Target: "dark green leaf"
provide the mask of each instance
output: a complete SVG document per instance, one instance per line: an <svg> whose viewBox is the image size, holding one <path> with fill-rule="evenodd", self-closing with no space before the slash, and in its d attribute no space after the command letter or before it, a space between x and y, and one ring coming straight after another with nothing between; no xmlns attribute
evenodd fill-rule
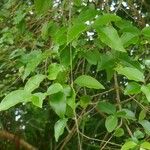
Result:
<svg viewBox="0 0 150 150"><path fill-rule="evenodd" d="M86 108L89 104L91 100L90 96L86 95L85 95L80 98L80 102L79 103L82 108Z"/></svg>
<svg viewBox="0 0 150 150"><path fill-rule="evenodd" d="M50 104L53 109L60 118L63 118L65 114L66 110L66 98L64 94L65 93L59 92L57 93L56 93L52 95L51 94L50 100Z"/></svg>
<svg viewBox="0 0 150 150"><path fill-rule="evenodd" d="M98 109L103 112L109 114L114 114L116 112L116 108L115 105L112 104L108 102L99 102L97 106Z"/></svg>

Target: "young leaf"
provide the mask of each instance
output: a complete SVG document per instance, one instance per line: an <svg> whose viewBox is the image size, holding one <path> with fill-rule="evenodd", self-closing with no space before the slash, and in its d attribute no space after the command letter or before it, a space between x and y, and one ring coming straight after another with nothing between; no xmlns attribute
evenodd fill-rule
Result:
<svg viewBox="0 0 150 150"><path fill-rule="evenodd" d="M59 73L60 72L63 70L62 66L59 64L54 63L52 64L48 67L48 79L50 80L54 80L58 77L57 76Z"/></svg>
<svg viewBox="0 0 150 150"><path fill-rule="evenodd" d="M46 94L44 93L38 92L40 93L34 93L31 99L32 103L36 106L42 108L43 101L46 97Z"/></svg>
<svg viewBox="0 0 150 150"><path fill-rule="evenodd" d="M102 42L109 46L111 48L117 51L119 51L126 52L126 51L123 46L122 42L116 30L117 29L115 29L111 26L107 26L109 27L98 28L97 31Z"/></svg>
<svg viewBox="0 0 150 150"><path fill-rule="evenodd" d="M115 130L114 134L116 137L120 137L124 135L124 130L121 128L119 128Z"/></svg>
<svg viewBox="0 0 150 150"><path fill-rule="evenodd" d="M150 84L146 85L143 85L141 88L141 90L145 95L149 103L150 101Z"/></svg>
<svg viewBox="0 0 150 150"><path fill-rule="evenodd" d="M136 143L132 141L130 141L126 142L122 147L121 150L129 150L134 148L138 145Z"/></svg>
<svg viewBox="0 0 150 150"><path fill-rule="evenodd" d="M118 72L118 74L124 75L130 80L138 81L143 82L144 82L144 74L139 70L135 68L127 67L122 67L120 66L114 69Z"/></svg>
<svg viewBox="0 0 150 150"><path fill-rule="evenodd" d="M25 90L31 93L33 91L37 88L38 88L40 84L44 79L46 76L41 74L38 74L34 76L29 79L26 84L24 88L24 90Z"/></svg>
<svg viewBox="0 0 150 150"><path fill-rule="evenodd" d="M139 121L139 122L143 127L145 131L149 136L150 134L150 122L147 120L141 120L143 121Z"/></svg>
<svg viewBox="0 0 150 150"><path fill-rule="evenodd" d="M50 104L53 109L60 118L63 118L65 114L66 110L66 98L64 94L65 93L59 92L57 93L56 93L52 95L51 94L50 100Z"/></svg>
<svg viewBox="0 0 150 150"><path fill-rule="evenodd" d="M90 76L86 75L82 75L80 76L73 82L82 87L84 87L96 89L104 89L104 86L100 83L94 78Z"/></svg>
<svg viewBox="0 0 150 150"><path fill-rule="evenodd" d="M13 106L14 106L19 103L26 102L27 102L31 101L31 97L32 95L28 92L24 90L15 90L17 91L13 91L10 93L1 101L0 106L0 111L6 110Z"/></svg>
<svg viewBox="0 0 150 150"><path fill-rule="evenodd" d="M58 83L55 83L51 85L47 90L47 94L50 95L63 91L63 89L62 85Z"/></svg>
<svg viewBox="0 0 150 150"><path fill-rule="evenodd" d="M116 108L115 105L112 104L108 102L99 102L97 106L98 109L103 112L109 114L114 114L116 112Z"/></svg>
<svg viewBox="0 0 150 150"><path fill-rule="evenodd" d="M126 95L131 95L129 94L133 95L131 94L137 94L141 92L140 88L141 90L141 85L135 82L129 82L127 86L124 91L125 96Z"/></svg>
<svg viewBox="0 0 150 150"><path fill-rule="evenodd" d="M115 116L113 115L111 115L107 117L105 122L105 126L108 132L112 132L117 126L118 122L118 118Z"/></svg>
<svg viewBox="0 0 150 150"><path fill-rule="evenodd" d="M150 150L150 143L145 141L145 142L142 143L140 147L140 148L144 150L144 149L149 150Z"/></svg>
<svg viewBox="0 0 150 150"><path fill-rule="evenodd" d="M54 130L55 134L54 132L56 142L58 142L59 137L62 135L67 124L68 119L64 118L59 120L55 123Z"/></svg>

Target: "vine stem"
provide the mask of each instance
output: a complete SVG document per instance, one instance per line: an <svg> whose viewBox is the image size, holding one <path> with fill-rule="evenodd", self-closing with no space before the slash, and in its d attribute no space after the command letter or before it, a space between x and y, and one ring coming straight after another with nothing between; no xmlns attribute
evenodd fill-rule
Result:
<svg viewBox="0 0 150 150"><path fill-rule="evenodd" d="M71 43L69 43L70 57L70 78L71 86L73 89L73 71L72 56L72 47ZM75 109L74 112L74 118L76 126L78 139L79 150L82 150L81 140L79 132L79 128L77 116ZM69 30L71 26L72 11L72 9L73 1L71 0L67 1L70 3L68 3L69 5L69 15L68 13L69 17L69 21L68 19L69 26ZM67 44L68 42L68 33L67 35Z"/></svg>

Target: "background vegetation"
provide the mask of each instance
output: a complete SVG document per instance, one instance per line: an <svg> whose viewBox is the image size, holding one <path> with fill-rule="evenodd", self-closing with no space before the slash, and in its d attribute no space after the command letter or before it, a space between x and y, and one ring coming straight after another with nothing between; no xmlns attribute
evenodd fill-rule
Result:
<svg viewBox="0 0 150 150"><path fill-rule="evenodd" d="M1 0L0 5L0 94L0 149L3 150L23 149L62 150L127 150L131 149L136 150L150 150L150 111L149 107L150 97L150 29L149 25L150 19L150 4L149 0L111 0L25 0Z"/></svg>

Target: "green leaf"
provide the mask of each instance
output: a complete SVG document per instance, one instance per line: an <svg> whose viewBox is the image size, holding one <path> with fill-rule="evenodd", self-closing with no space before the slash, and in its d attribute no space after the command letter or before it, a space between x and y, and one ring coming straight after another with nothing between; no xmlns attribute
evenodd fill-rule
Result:
<svg viewBox="0 0 150 150"><path fill-rule="evenodd" d="M51 80L55 80L56 79L58 74L63 71L63 68L60 64L55 63L51 64L48 68L48 79Z"/></svg>
<svg viewBox="0 0 150 150"><path fill-rule="evenodd" d="M123 46L122 42L116 30L116 29L111 26L107 26L109 27L105 27L96 29L96 31L97 31L102 42L109 46L111 48L117 51L119 51L126 52L126 51Z"/></svg>
<svg viewBox="0 0 150 150"><path fill-rule="evenodd" d="M67 124L68 119L64 118L59 120L55 123L54 130L55 134L54 132L56 142L58 142L59 137L62 135Z"/></svg>
<svg viewBox="0 0 150 150"><path fill-rule="evenodd" d="M146 134L150 135L150 122L147 120L142 120L138 122L143 126L143 127L146 133Z"/></svg>
<svg viewBox="0 0 150 150"><path fill-rule="evenodd" d="M142 143L140 147L142 149L150 150L150 143L145 141L145 142Z"/></svg>
<svg viewBox="0 0 150 150"><path fill-rule="evenodd" d="M121 150L129 150L134 148L138 145L136 143L132 141L130 141L126 142L122 147Z"/></svg>
<svg viewBox="0 0 150 150"><path fill-rule="evenodd" d="M94 26L103 26L108 24L112 22L116 22L121 20L121 18L120 17L113 14L105 14L101 16L99 16L96 20L95 19Z"/></svg>
<svg viewBox="0 0 150 150"><path fill-rule="evenodd" d="M134 137L138 138L136 139L140 139L144 138L145 134L144 136L144 133L139 130L136 130L133 135L134 135Z"/></svg>
<svg viewBox="0 0 150 150"><path fill-rule="evenodd" d="M0 111L6 110L13 106L14 106L19 103L26 102L24 103L31 101L31 97L32 95L28 92L24 90L15 90L17 91L13 91L10 93L1 101L0 106Z"/></svg>
<svg viewBox="0 0 150 150"><path fill-rule="evenodd" d="M74 4L77 6L81 6L82 2L82 0L74 0Z"/></svg>
<svg viewBox="0 0 150 150"><path fill-rule="evenodd" d="M97 65L97 64L100 59L100 55L99 51L95 50L91 51L88 51L82 55L85 57L89 64L96 65Z"/></svg>
<svg viewBox="0 0 150 150"><path fill-rule="evenodd" d="M124 91L125 96L126 95L131 95L129 94L133 95L131 94L137 94L141 92L140 88L141 90L141 85L135 82L129 82L127 86Z"/></svg>
<svg viewBox="0 0 150 150"><path fill-rule="evenodd" d="M82 75L80 76L73 82L82 87L84 87L96 89L104 89L104 86L100 83L94 78L90 76L86 75Z"/></svg>
<svg viewBox="0 0 150 150"><path fill-rule="evenodd" d="M27 77L31 74L30 73L35 71L36 67L40 64L43 59L43 57L42 52L38 50L35 50L33 51L28 54L24 54L21 59L22 63L26 64L25 65L25 68L24 73L22 77L23 80L27 79L25 78Z"/></svg>
<svg viewBox="0 0 150 150"><path fill-rule="evenodd" d="M143 85L141 88L141 90L145 95L149 103L150 101L150 84L146 84L148 85Z"/></svg>
<svg viewBox="0 0 150 150"><path fill-rule="evenodd" d="M139 121L144 120L146 116L146 110L143 109L143 111L142 109L139 115Z"/></svg>
<svg viewBox="0 0 150 150"><path fill-rule="evenodd" d="M59 92L57 93L56 93L52 95L51 94L50 100L50 104L53 109L60 118L63 118L65 114L66 110L66 98L64 94L65 93Z"/></svg>
<svg viewBox="0 0 150 150"><path fill-rule="evenodd" d="M66 96L67 100L67 106L68 104L73 111L74 113L76 106L76 101L75 103L76 98L76 94L74 89L67 85L64 89L64 92Z"/></svg>
<svg viewBox="0 0 150 150"><path fill-rule="evenodd" d="M109 114L114 114L116 112L116 108L115 105L112 104L108 102L99 102L97 106L98 109L103 112Z"/></svg>
<svg viewBox="0 0 150 150"><path fill-rule="evenodd" d="M47 12L49 8L51 3L51 0L34 0L35 3L35 7L38 14L41 14L46 12L46 10Z"/></svg>
<svg viewBox="0 0 150 150"><path fill-rule="evenodd" d="M55 83L51 85L47 90L47 94L50 95L60 92L64 91L63 90L63 88L61 84L59 83Z"/></svg>
<svg viewBox="0 0 150 150"><path fill-rule="evenodd" d="M44 93L38 92L40 93L34 93L31 100L34 105L38 107L42 108L43 101L46 97L46 94Z"/></svg>
<svg viewBox="0 0 150 150"><path fill-rule="evenodd" d="M86 108L89 104L91 100L90 96L86 95L85 95L80 98L80 102L79 103L82 108Z"/></svg>
<svg viewBox="0 0 150 150"><path fill-rule="evenodd" d="M143 27L142 33L144 36L150 38L150 27L145 27L144 29Z"/></svg>
<svg viewBox="0 0 150 150"><path fill-rule="evenodd" d="M87 29L87 25L84 23L77 23L75 24L68 29L67 40L67 44L68 44L75 39L79 37L81 33L85 31Z"/></svg>
<svg viewBox="0 0 150 150"><path fill-rule="evenodd" d="M33 91L37 88L39 87L40 83L44 80L46 76L41 74L38 74L34 76L29 79L26 84L24 88L24 90L29 91L27 92L32 92Z"/></svg>
<svg viewBox="0 0 150 150"><path fill-rule="evenodd" d="M119 74L124 75L130 80L138 81L143 82L144 82L144 74L142 72L135 68L129 67L123 67L119 66L116 68L115 69L118 73Z"/></svg>
<svg viewBox="0 0 150 150"><path fill-rule="evenodd" d="M122 41L124 47L127 47L132 44L136 44L138 42L139 38L137 35L132 33L126 32L127 33L123 33L121 37L121 41Z"/></svg>
<svg viewBox="0 0 150 150"><path fill-rule="evenodd" d="M124 130L121 128L119 128L115 130L114 134L116 137L120 137L124 135Z"/></svg>
<svg viewBox="0 0 150 150"><path fill-rule="evenodd" d="M86 7L84 7L81 11L77 18L75 18L73 22L75 23L73 24L80 23L86 23L84 22L89 21L93 20L94 17L98 14L97 10L92 8Z"/></svg>
<svg viewBox="0 0 150 150"><path fill-rule="evenodd" d="M112 132L117 126L118 122L118 118L115 116L113 115L111 115L107 117L105 122L105 126L108 132Z"/></svg>
<svg viewBox="0 0 150 150"><path fill-rule="evenodd" d="M53 31L54 33L53 32L54 35L52 37L54 41L55 44L58 45L62 45L67 43L67 27L63 26L64 27L59 27Z"/></svg>
<svg viewBox="0 0 150 150"><path fill-rule="evenodd" d="M76 53L75 48L74 50L73 48L71 52L70 49L68 47L60 51L60 62L62 65L66 67L70 66L72 60L73 61L74 60ZM70 54L71 53L71 56Z"/></svg>
<svg viewBox="0 0 150 150"><path fill-rule="evenodd" d="M136 120L135 113L130 110L126 109L122 109L121 111L124 111L126 113L124 117L127 119Z"/></svg>
<svg viewBox="0 0 150 150"><path fill-rule="evenodd" d="M101 54L100 56L100 60L98 61L97 70L97 71L106 70L107 76L107 80L110 80L113 76L114 72L114 68L116 64L116 62L112 54L112 53L109 52L105 54Z"/></svg>

